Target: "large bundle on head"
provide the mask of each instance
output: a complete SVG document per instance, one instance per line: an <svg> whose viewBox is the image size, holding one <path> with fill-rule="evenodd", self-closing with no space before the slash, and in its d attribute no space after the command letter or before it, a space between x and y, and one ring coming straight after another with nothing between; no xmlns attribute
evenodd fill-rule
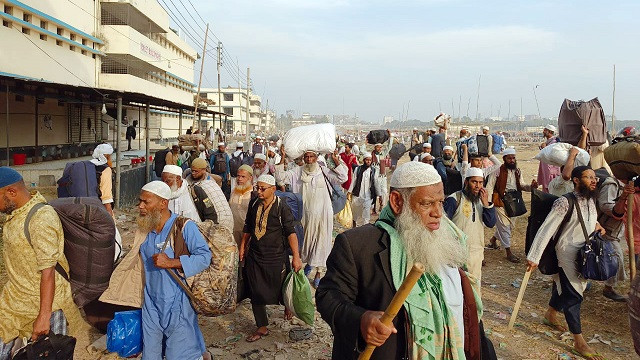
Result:
<svg viewBox="0 0 640 360"><path fill-rule="evenodd" d="M567 143L554 143L547 146L538 153L534 158L544 163L560 167L560 166L564 166L568 159L570 150L575 146ZM575 160L575 166L585 166L589 164L590 156L585 150L578 148L579 152Z"/></svg>
<svg viewBox="0 0 640 360"><path fill-rule="evenodd" d="M615 177L621 180L630 180L634 177L640 175L640 136L632 136L616 139L614 144L606 148L604 152L605 159L610 167Z"/></svg>
<svg viewBox="0 0 640 360"><path fill-rule="evenodd" d="M374 145L379 143L381 144L385 142L389 139L389 133L385 130L372 130L367 134L366 139L368 144L370 144Z"/></svg>
<svg viewBox="0 0 640 360"><path fill-rule="evenodd" d="M313 151L321 153L332 153L336 147L336 130L333 124L324 123L297 127L291 129L283 136L283 143L287 156L293 159L297 158L303 155L305 151Z"/></svg>
<svg viewBox="0 0 640 360"><path fill-rule="evenodd" d="M451 116L445 113L440 113L439 115L434 118L434 124L439 127L447 127L451 119Z"/></svg>
<svg viewBox="0 0 640 360"><path fill-rule="evenodd" d="M604 144L607 140L607 131L604 111L597 97L587 102L581 100L575 101L565 99L561 107L558 119L559 132L559 136L563 141L577 146L582 135L581 126L583 125L589 129L587 140L588 145L593 146L598 146Z"/></svg>
<svg viewBox="0 0 640 360"><path fill-rule="evenodd" d="M195 147L199 144L203 144L206 148L209 145L205 143L205 137L201 134L182 134L178 136L178 145L183 147L184 150L190 150Z"/></svg>

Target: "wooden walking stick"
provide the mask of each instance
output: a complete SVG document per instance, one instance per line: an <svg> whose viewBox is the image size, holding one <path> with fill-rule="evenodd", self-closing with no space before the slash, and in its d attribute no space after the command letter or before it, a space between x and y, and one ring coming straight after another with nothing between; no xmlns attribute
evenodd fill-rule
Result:
<svg viewBox="0 0 640 360"><path fill-rule="evenodd" d="M399 311L407 297L418 280L421 277L425 270L424 266L420 263L414 263L408 275L407 275L388 306L380 320L385 326L389 326ZM367 344L366 348L360 355L358 359L361 360L369 360L376 347L373 345Z"/></svg>
<svg viewBox="0 0 640 360"><path fill-rule="evenodd" d="M634 247L633 221L634 194L632 194L627 197L627 221L626 225L627 235L627 239L629 251L630 282L635 278L636 272L635 254Z"/></svg>
<svg viewBox="0 0 640 360"><path fill-rule="evenodd" d="M534 270L527 269L524 276L520 289L519 293L516 300L510 320L508 326L509 330L513 328L524 295L531 273Z"/></svg>

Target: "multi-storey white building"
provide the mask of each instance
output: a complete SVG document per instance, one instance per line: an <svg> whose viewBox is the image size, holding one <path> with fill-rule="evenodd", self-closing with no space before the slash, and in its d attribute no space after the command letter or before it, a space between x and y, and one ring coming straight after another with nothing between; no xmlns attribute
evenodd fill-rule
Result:
<svg viewBox="0 0 640 360"><path fill-rule="evenodd" d="M228 115L225 129L227 133L232 133L245 134L247 117L246 115L247 103L247 89L227 87L220 90L220 102L217 88L202 88L200 94L201 97L212 101L216 104L207 106L209 110L218 111ZM273 130L275 115L273 111L269 111L262 108L261 97L250 92L249 95L249 133L263 133Z"/></svg>
<svg viewBox="0 0 640 360"><path fill-rule="evenodd" d="M8 107L8 126L0 126L0 147L7 147L7 131L9 135L9 147L22 149L31 158L49 157L56 149L51 145L75 144L81 147L71 156L86 153L93 144L115 139L116 98L121 97L124 103L123 114L122 139L127 125L140 118L139 127L145 125L145 106L150 105L150 138L176 138L180 128L185 129L193 124L194 62L199 54L169 27L169 16L155 0L0 0L0 37L2 44L0 55L0 105L3 115ZM138 128L138 137L144 137L144 129Z"/></svg>

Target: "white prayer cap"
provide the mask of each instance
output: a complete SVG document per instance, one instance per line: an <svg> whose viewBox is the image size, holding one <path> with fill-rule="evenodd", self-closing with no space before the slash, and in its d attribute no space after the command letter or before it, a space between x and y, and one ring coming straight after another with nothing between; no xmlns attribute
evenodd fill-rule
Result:
<svg viewBox="0 0 640 360"><path fill-rule="evenodd" d="M204 145L205 144L200 144L198 147L199 150L202 151L206 149Z"/></svg>
<svg viewBox="0 0 640 360"><path fill-rule="evenodd" d="M266 161L266 157L265 155L261 153L257 153L256 155L255 153L254 159L257 160L261 160Z"/></svg>
<svg viewBox="0 0 640 360"><path fill-rule="evenodd" d="M418 129L414 127L413 130L417 131Z"/></svg>
<svg viewBox="0 0 640 360"><path fill-rule="evenodd" d="M426 158L433 158L433 156L429 153L423 153L418 156L420 156L419 160L421 161Z"/></svg>
<svg viewBox="0 0 640 360"><path fill-rule="evenodd" d="M264 174L260 176L259 177L257 181L257 182L261 182L272 186L276 185L276 181L274 177L272 175L266 174Z"/></svg>
<svg viewBox="0 0 640 360"><path fill-rule="evenodd" d="M376 143L374 146L374 147L381 146L382 146L382 143Z"/></svg>
<svg viewBox="0 0 640 360"><path fill-rule="evenodd" d="M165 165L162 172L164 173L168 173L179 176L182 176L183 171L182 168L176 165Z"/></svg>
<svg viewBox="0 0 640 360"><path fill-rule="evenodd" d="M452 146L447 145L445 146L444 146L442 150L444 151L447 150L453 151L454 150Z"/></svg>
<svg viewBox="0 0 640 360"><path fill-rule="evenodd" d="M270 146L269 145L268 150L275 153L277 152L277 148L272 146Z"/></svg>
<svg viewBox="0 0 640 360"><path fill-rule="evenodd" d="M484 126L483 125L482 130L486 130L489 131L490 130L488 126Z"/></svg>
<svg viewBox="0 0 640 360"><path fill-rule="evenodd" d="M242 148L244 147L243 142L238 141L236 144L236 148Z"/></svg>
<svg viewBox="0 0 640 360"><path fill-rule="evenodd" d="M104 144L97 145L92 154L93 159L89 160L95 165L98 166L103 165L107 163L107 158L103 155L109 155L113 154L114 150L112 146L106 143Z"/></svg>
<svg viewBox="0 0 640 360"><path fill-rule="evenodd" d="M224 142L220 142L216 145L219 146L225 146L225 143Z"/></svg>
<svg viewBox="0 0 640 360"><path fill-rule="evenodd" d="M363 155L363 159L370 158L372 158L372 154L369 152L364 152Z"/></svg>
<svg viewBox="0 0 640 360"><path fill-rule="evenodd" d="M468 130L470 129L466 126L464 126L460 129L463 130Z"/></svg>
<svg viewBox="0 0 640 360"><path fill-rule="evenodd" d="M154 194L164 199L168 200L171 196L171 190L169 186L165 183L161 181L152 181L144 185L141 190L149 192Z"/></svg>
<svg viewBox="0 0 640 360"><path fill-rule="evenodd" d="M437 129L435 127L433 127L429 129L431 130L429 131L437 132Z"/></svg>
<svg viewBox="0 0 640 360"><path fill-rule="evenodd" d="M516 155L516 151L515 148L511 147L507 147L502 153L502 156L513 155L515 156Z"/></svg>
<svg viewBox="0 0 640 360"><path fill-rule="evenodd" d="M546 129L554 133L557 131L556 127L553 125L549 124L545 126L544 129Z"/></svg>
<svg viewBox="0 0 640 360"><path fill-rule="evenodd" d="M484 174L481 168L472 167L468 169L465 174L465 179L471 177L480 177L484 178Z"/></svg>
<svg viewBox="0 0 640 360"><path fill-rule="evenodd" d="M430 148L433 146L429 143L427 142L425 142L422 147L425 148L425 147Z"/></svg>
<svg viewBox="0 0 640 360"><path fill-rule="evenodd" d="M410 161L399 165L393 173L390 182L390 187L395 189L412 188L436 184L442 182L442 179L434 167L426 163Z"/></svg>

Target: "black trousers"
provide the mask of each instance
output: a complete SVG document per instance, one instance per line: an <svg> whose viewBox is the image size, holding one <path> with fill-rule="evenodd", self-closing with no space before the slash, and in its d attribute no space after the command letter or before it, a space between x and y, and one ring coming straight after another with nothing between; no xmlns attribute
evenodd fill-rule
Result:
<svg viewBox="0 0 640 360"><path fill-rule="evenodd" d="M572 286L562 268L559 268L559 281L562 292L562 294L558 293L557 288L558 284L554 282L552 291L552 295L548 305L558 311L564 313L569 329L572 334L581 334L580 308L583 298Z"/></svg>
<svg viewBox="0 0 640 360"><path fill-rule="evenodd" d="M266 305L264 305L252 304L252 310L256 324L257 327L266 327L268 324L268 318L267 314Z"/></svg>

